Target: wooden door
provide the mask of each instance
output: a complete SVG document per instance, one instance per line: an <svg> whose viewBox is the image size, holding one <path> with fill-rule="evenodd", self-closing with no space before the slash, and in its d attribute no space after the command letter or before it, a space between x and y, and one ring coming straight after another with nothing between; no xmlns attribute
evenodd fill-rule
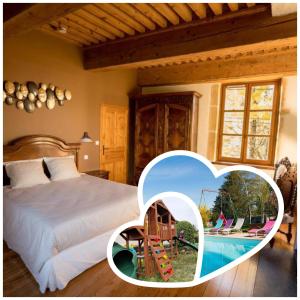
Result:
<svg viewBox="0 0 300 300"><path fill-rule="evenodd" d="M128 109L122 106L106 105L101 105L100 114L100 169L103 169L109 171L109 180L125 183L127 182L127 156L128 134Z"/></svg>
<svg viewBox="0 0 300 300"><path fill-rule="evenodd" d="M142 171L151 160L157 156L158 130L158 122L159 104L150 104L137 109L136 114L136 119L135 142L135 172L134 177L138 179ZM135 181L136 185L138 183Z"/></svg>
<svg viewBox="0 0 300 300"><path fill-rule="evenodd" d="M190 150L190 109L184 105L176 104L165 104L165 116L164 121L165 119L164 142L164 152L175 150Z"/></svg>

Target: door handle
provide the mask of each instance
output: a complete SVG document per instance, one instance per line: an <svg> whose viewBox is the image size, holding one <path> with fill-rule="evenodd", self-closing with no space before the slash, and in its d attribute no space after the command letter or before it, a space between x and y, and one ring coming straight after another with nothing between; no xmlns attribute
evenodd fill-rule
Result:
<svg viewBox="0 0 300 300"><path fill-rule="evenodd" d="M104 144L102 147L102 151L103 155L105 154L105 150L106 150L110 149L107 147L106 148Z"/></svg>

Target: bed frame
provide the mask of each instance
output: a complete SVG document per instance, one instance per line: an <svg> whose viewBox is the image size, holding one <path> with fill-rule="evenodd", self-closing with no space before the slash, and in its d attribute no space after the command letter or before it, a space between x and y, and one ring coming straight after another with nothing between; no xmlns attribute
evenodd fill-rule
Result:
<svg viewBox="0 0 300 300"><path fill-rule="evenodd" d="M24 136L13 140L4 146L3 153L3 160L4 162L20 160L37 159L35 158L58 156L65 156L74 155L75 162L78 168L78 155L80 147L80 143L67 143L63 140L59 138L53 136L47 135L30 135L28 136Z"/></svg>

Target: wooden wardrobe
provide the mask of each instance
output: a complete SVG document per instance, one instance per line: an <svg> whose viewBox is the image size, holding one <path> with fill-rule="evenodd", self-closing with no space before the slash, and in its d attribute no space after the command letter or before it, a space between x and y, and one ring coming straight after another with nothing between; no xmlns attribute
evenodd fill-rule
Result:
<svg viewBox="0 0 300 300"><path fill-rule="evenodd" d="M140 176L143 170L149 162L157 156L165 152L175 150L187 150L196 151L197 145L198 108L200 95L195 92L180 92L178 93L151 94L138 96L130 98L130 107L131 139L130 143L131 147L129 161L131 165L129 172L130 183L137 185Z"/></svg>

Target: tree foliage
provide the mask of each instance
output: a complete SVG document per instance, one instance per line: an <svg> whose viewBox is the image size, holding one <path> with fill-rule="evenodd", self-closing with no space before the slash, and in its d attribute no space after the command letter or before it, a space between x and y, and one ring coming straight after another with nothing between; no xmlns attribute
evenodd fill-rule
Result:
<svg viewBox="0 0 300 300"><path fill-rule="evenodd" d="M277 205L270 202L270 194L272 190L270 185L258 175L244 171L236 171L228 174L225 178L225 180L220 189L218 195L215 200L212 210L212 221L216 222L221 210L222 210L226 218L245 218L248 224L251 216L261 216L263 219L267 216L273 216L277 214Z"/></svg>
<svg viewBox="0 0 300 300"><path fill-rule="evenodd" d="M211 212L207 205L202 205L199 209L201 217L202 217L203 225L205 227L207 227L207 223L210 221L211 217Z"/></svg>
<svg viewBox="0 0 300 300"><path fill-rule="evenodd" d="M197 243L198 241L198 231L194 225L187 221L178 221L176 224L177 235L179 235L180 231L184 230L184 238L188 241L193 243Z"/></svg>

